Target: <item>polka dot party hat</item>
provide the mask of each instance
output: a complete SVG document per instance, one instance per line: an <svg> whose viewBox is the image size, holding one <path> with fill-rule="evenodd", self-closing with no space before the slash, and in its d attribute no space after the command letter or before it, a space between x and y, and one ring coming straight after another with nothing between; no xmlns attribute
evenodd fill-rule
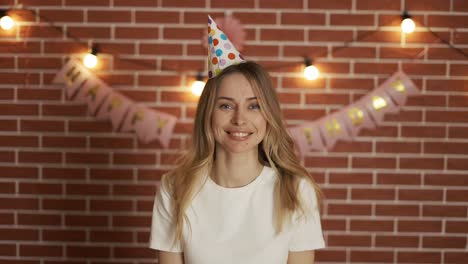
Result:
<svg viewBox="0 0 468 264"><path fill-rule="evenodd" d="M208 15L208 77L211 78L216 77L223 69L231 65L241 63L245 61L241 54L237 50L228 38L212 18Z"/></svg>

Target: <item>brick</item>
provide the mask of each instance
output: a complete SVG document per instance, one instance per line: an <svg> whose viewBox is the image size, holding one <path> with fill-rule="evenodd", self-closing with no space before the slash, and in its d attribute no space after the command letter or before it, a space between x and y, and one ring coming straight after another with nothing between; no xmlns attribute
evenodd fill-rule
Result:
<svg viewBox="0 0 468 264"><path fill-rule="evenodd" d="M68 123L68 130L71 132L92 132L97 133L101 132L103 133L108 132L112 132L112 127L110 122L108 121L102 121L98 122L93 120L94 121L76 121L70 120Z"/></svg>
<svg viewBox="0 0 468 264"><path fill-rule="evenodd" d="M352 7L352 2L351 0L333 1L327 1L323 2L311 0L308 0L308 8L311 9L327 9L325 10L333 9L331 10L340 9L351 9Z"/></svg>
<svg viewBox="0 0 468 264"><path fill-rule="evenodd" d="M394 229L394 222L391 220L351 220L350 225L351 232L352 231L363 231L378 232L380 231L385 232L383 231L392 232Z"/></svg>
<svg viewBox="0 0 468 264"><path fill-rule="evenodd" d="M66 194L69 195L79 195L88 196L92 195L101 196L106 196L110 194L110 189L108 185L102 184L90 184L92 183L86 184L73 183L69 183L67 184L66 185Z"/></svg>
<svg viewBox="0 0 468 264"><path fill-rule="evenodd" d="M373 11L380 10L386 10L384 11L392 10L397 11L401 10L400 4L401 3L397 1L387 0L376 1L372 0L357 0L356 5L356 9L361 10L369 10ZM351 8L346 8L349 9Z"/></svg>
<svg viewBox="0 0 468 264"><path fill-rule="evenodd" d="M131 11L111 10L105 11L107 10L89 10L87 14L87 22L109 23L127 23L131 22Z"/></svg>
<svg viewBox="0 0 468 264"><path fill-rule="evenodd" d="M86 200L72 199L67 199L43 199L42 202L42 208L46 210L50 210L69 211L82 211L86 209Z"/></svg>
<svg viewBox="0 0 468 264"><path fill-rule="evenodd" d="M0 131L18 131L18 121L16 120L10 120L0 119Z"/></svg>
<svg viewBox="0 0 468 264"><path fill-rule="evenodd" d="M351 199L354 200L388 200L390 201L395 200L395 190L389 189L369 189L357 188L353 188L351 191Z"/></svg>
<svg viewBox="0 0 468 264"><path fill-rule="evenodd" d="M110 169L102 168L91 168L90 171L90 179L94 180L115 181L127 181L125 180L131 181L133 178L133 171L130 169L116 169L108 168Z"/></svg>
<svg viewBox="0 0 468 264"><path fill-rule="evenodd" d="M376 56L376 48L360 47L348 47L345 49L341 49L341 46L336 46L332 48L331 56L335 58L375 58ZM372 65L379 67L378 71L381 71L382 69L395 68L395 65L389 64L384 64L380 63L378 64L374 64ZM357 63L356 66L355 70L357 73L363 69L361 68L364 68L369 64ZM359 68L356 67L359 65ZM371 68L374 69L375 71L375 68Z"/></svg>
<svg viewBox="0 0 468 264"><path fill-rule="evenodd" d="M444 259L446 263L464 263L468 262L468 254L465 250L464 252L445 252L444 255Z"/></svg>
<svg viewBox="0 0 468 264"><path fill-rule="evenodd" d="M21 53L32 54L39 53L41 48L41 44L40 42L36 42L30 41L25 40L19 47L16 41L0 41L0 52L3 53L14 53L12 54ZM7 80L2 80L5 81Z"/></svg>
<svg viewBox="0 0 468 264"><path fill-rule="evenodd" d="M68 32L71 32L75 37L79 38L83 38L104 39L110 39L111 37L111 28L109 27L104 27L98 26L100 27L92 26L68 26L67 28Z"/></svg>
<svg viewBox="0 0 468 264"><path fill-rule="evenodd" d="M243 50L243 54L247 56L249 56L249 55L258 57L261 56L266 56L277 57L279 54L279 48L278 46L266 45L247 45Z"/></svg>
<svg viewBox="0 0 468 264"><path fill-rule="evenodd" d="M448 219L446 222L446 224L445 231L448 233L457 233L455 234L467 233L468 231L468 221L452 221Z"/></svg>
<svg viewBox="0 0 468 264"><path fill-rule="evenodd" d="M99 6L103 7L111 5L110 4L110 0L67 0L66 2L66 6L86 6L86 7L90 6L94 6L99 7Z"/></svg>
<svg viewBox="0 0 468 264"><path fill-rule="evenodd" d="M351 250L351 262L392 262L394 258L394 256L393 258L394 253L389 251L383 251L371 250L367 251L359 250Z"/></svg>
<svg viewBox="0 0 468 264"><path fill-rule="evenodd" d="M468 6L464 0L453 0L453 11L461 12L465 12L468 11Z"/></svg>
<svg viewBox="0 0 468 264"><path fill-rule="evenodd" d="M109 247L99 246L76 246L68 245L66 249L67 255L68 257L75 258L79 258L109 258L110 256L110 249Z"/></svg>
<svg viewBox="0 0 468 264"><path fill-rule="evenodd" d="M49 10L41 9L39 12L40 15L49 18L53 18L54 23L59 22L83 22L84 20L84 12L81 10L68 10L64 9L58 10Z"/></svg>
<svg viewBox="0 0 468 264"><path fill-rule="evenodd" d="M215 0L211 0L211 7L214 8L254 8L255 6L255 1L253 0L245 0L233 1Z"/></svg>
<svg viewBox="0 0 468 264"><path fill-rule="evenodd" d="M368 91L373 90L375 87L374 81L373 79L363 78L352 79L342 78L332 78L330 81L330 88L335 89L342 89L346 90L351 89L356 89Z"/></svg>
<svg viewBox="0 0 468 264"><path fill-rule="evenodd" d="M16 244L2 244L2 247L0 247L0 255L3 256L16 256L17 254L16 248Z"/></svg>
<svg viewBox="0 0 468 264"><path fill-rule="evenodd" d="M424 152L427 153L431 153L450 154L468 154L468 143L443 142L425 142L424 145Z"/></svg>
<svg viewBox="0 0 468 264"><path fill-rule="evenodd" d="M82 168L53 168L44 167L42 170L42 177L45 179L65 179L82 180L86 178L86 169Z"/></svg>
<svg viewBox="0 0 468 264"><path fill-rule="evenodd" d="M371 246L371 236L365 235L328 235L328 237L327 244L332 247L336 246L340 247L341 246L350 247L365 246L363 247L370 246Z"/></svg>
<svg viewBox="0 0 468 264"><path fill-rule="evenodd" d="M167 0L162 0L162 6L165 7L192 7L205 8L205 1L200 1L182 0L175 1Z"/></svg>
<svg viewBox="0 0 468 264"><path fill-rule="evenodd" d="M360 136L375 137L380 137L389 138L387 137L393 138L398 136L398 129L396 126L386 125L381 125L371 130L369 129L365 129L360 132Z"/></svg>
<svg viewBox="0 0 468 264"><path fill-rule="evenodd" d="M428 59L431 59L435 60L439 59L446 60L463 60L465 57L460 53L450 48L430 48L432 49L428 49L428 56L427 54ZM467 72L466 71L466 70L463 65L454 65L455 67L451 73L451 75L459 75L463 76L463 71ZM466 55L468 53L468 49L462 49L460 50L464 51Z"/></svg>
<svg viewBox="0 0 468 264"><path fill-rule="evenodd" d="M22 88L17 90L17 95L19 100L60 100L62 95L62 90L52 89L42 89L44 88L39 89L33 88L35 89L26 88Z"/></svg>
<svg viewBox="0 0 468 264"><path fill-rule="evenodd" d="M438 96L424 95L420 95L416 97L409 97L406 103L407 106L416 106L441 107L445 107L446 105L446 96Z"/></svg>
<svg viewBox="0 0 468 264"><path fill-rule="evenodd" d="M372 42L372 43L376 42L389 43L400 43L401 34L400 31L374 31L358 30L357 35L357 39L362 43Z"/></svg>
<svg viewBox="0 0 468 264"><path fill-rule="evenodd" d="M64 132L65 130L65 122L63 121L55 121L49 120L51 121L41 120L21 120L20 125L22 131L44 132Z"/></svg>
<svg viewBox="0 0 468 264"><path fill-rule="evenodd" d="M63 247L61 246L45 245L28 245L22 244L24 245L19 245L19 254L20 256L29 257L35 256L48 257L62 257L63 255Z"/></svg>
<svg viewBox="0 0 468 264"><path fill-rule="evenodd" d="M43 0L39 1L35 0L23 0L22 3L26 5L49 6L54 6L61 5L62 1L60 0Z"/></svg>
<svg viewBox="0 0 468 264"><path fill-rule="evenodd" d="M133 142L133 138L120 138L113 136L115 137L91 137L90 140L90 146L93 148L116 148L120 149L129 148L133 148L134 143Z"/></svg>
<svg viewBox="0 0 468 264"><path fill-rule="evenodd" d="M387 173L379 172L377 175L377 183L380 185L388 184L389 185L420 185L422 181L421 180L421 175L418 173Z"/></svg>
<svg viewBox="0 0 468 264"><path fill-rule="evenodd" d="M466 206L460 206L440 205L441 206L435 205L423 205L423 216L434 217L439 217L443 218L452 217L466 217Z"/></svg>
<svg viewBox="0 0 468 264"><path fill-rule="evenodd" d="M151 27L145 28L141 26L137 27L116 27L115 30L115 38L118 39L152 39L150 40L158 39L160 35L160 31L159 28Z"/></svg>
<svg viewBox="0 0 468 264"><path fill-rule="evenodd" d="M309 109L289 109L285 107L282 108L284 117L288 120L306 120L311 121L319 118L324 115L324 111L323 110Z"/></svg>
<svg viewBox="0 0 468 264"><path fill-rule="evenodd" d="M90 209L91 211L100 212L105 212L110 211L117 212L121 211L122 212L129 212L134 210L133 202L132 201L122 200L118 199L120 200L91 200L90 203Z"/></svg>
<svg viewBox="0 0 468 264"><path fill-rule="evenodd" d="M346 257L346 251L342 250L337 250L323 249L315 252L315 260L319 262L327 262L325 261L332 262L338 262L345 263L347 258Z"/></svg>
<svg viewBox="0 0 468 264"><path fill-rule="evenodd" d="M135 49L136 45L132 43L131 44L127 43L103 42L99 42L99 48L104 52L114 54L118 56L119 55L123 55L127 54L134 55L135 53ZM123 60L130 60L126 58L118 58L120 59L113 62L119 62Z"/></svg>
<svg viewBox="0 0 468 264"><path fill-rule="evenodd" d="M281 24L284 25L325 25L325 14L311 13L300 13L285 12L281 13Z"/></svg>
<svg viewBox="0 0 468 264"><path fill-rule="evenodd" d="M468 71L468 67L467 65L459 64L451 64L450 67L450 75L453 76L466 76L466 75Z"/></svg>
<svg viewBox="0 0 468 264"><path fill-rule="evenodd" d="M344 168L348 167L348 158L346 157L306 157L305 160L305 165L306 167L310 167L319 168L317 167L324 168Z"/></svg>
<svg viewBox="0 0 468 264"><path fill-rule="evenodd" d="M288 8L295 9L299 9L303 8L303 1L301 0L291 0L286 2L281 0L259 0L259 6L260 8L279 9L279 8L284 9L290 9Z"/></svg>
<svg viewBox="0 0 468 264"><path fill-rule="evenodd" d="M0 136L0 145L3 147L38 147L39 145L39 138L36 136Z"/></svg>
<svg viewBox="0 0 468 264"><path fill-rule="evenodd" d="M142 154L122 153L114 153L113 159L114 163L119 164L133 164L146 165L144 164L151 165L156 164L156 155L152 154Z"/></svg>
<svg viewBox="0 0 468 264"><path fill-rule="evenodd" d="M445 131L446 130L444 126L407 126L403 125L402 128L402 136L405 137L426 138L443 138L446 136Z"/></svg>
<svg viewBox="0 0 468 264"><path fill-rule="evenodd" d="M449 201L466 202L468 201L468 190L447 190L446 198L448 202Z"/></svg>
<svg viewBox="0 0 468 264"><path fill-rule="evenodd" d="M73 242L85 242L86 240L86 232L82 230L49 230L45 229L47 230L42 230L42 234L43 240L48 241Z"/></svg>
<svg viewBox="0 0 468 264"><path fill-rule="evenodd" d="M131 2L126 1L128 0L114 0L114 6L118 7L122 6L139 7L154 7L158 6L157 1L153 0L134 0Z"/></svg>
<svg viewBox="0 0 468 264"><path fill-rule="evenodd" d="M353 157L352 160L352 167L355 168L396 168L396 160L395 158L375 157Z"/></svg>
<svg viewBox="0 0 468 264"><path fill-rule="evenodd" d="M413 59L418 57L418 55L422 56L424 51L424 49L418 48L398 47L381 47L380 50L380 58L389 59Z"/></svg>
<svg viewBox="0 0 468 264"><path fill-rule="evenodd" d="M138 169L137 173L137 177L138 181L159 181L161 180L163 175L166 171L167 170L161 169Z"/></svg>
<svg viewBox="0 0 468 264"><path fill-rule="evenodd" d="M372 143L370 142L362 142L354 141L350 142L342 141L338 141L333 148L329 151L333 152L344 153L358 153L371 152L372 150Z"/></svg>
<svg viewBox="0 0 468 264"><path fill-rule="evenodd" d="M288 44L283 46L283 56L292 57L303 57L307 56L314 57L316 57L311 55L322 54L327 53L327 47L326 47L322 45L303 45L299 44L295 45ZM321 69L323 67L319 67L319 62L315 61L314 65ZM296 66L297 70L303 70L303 65L299 65L301 66L299 67ZM275 61L275 65L279 65L277 61ZM297 64L299 63L294 63ZM348 64L343 64L346 65Z"/></svg>
<svg viewBox="0 0 468 264"><path fill-rule="evenodd" d="M323 191L323 195L328 199L337 199L346 200L347 196L347 190L342 188L333 188L323 187L321 190Z"/></svg>
<svg viewBox="0 0 468 264"><path fill-rule="evenodd" d="M331 231L332 230L345 231L346 229L346 220L338 219L322 219L322 228L325 230Z"/></svg>
<svg viewBox="0 0 468 264"><path fill-rule="evenodd" d="M128 185L116 184L114 185L113 186L112 192L114 195L125 196L154 196L156 192L156 190L155 186L139 185Z"/></svg>
<svg viewBox="0 0 468 264"><path fill-rule="evenodd" d="M9 240L20 241L31 241L38 240L39 238L39 234L38 230L29 229L9 228L0 228L0 232L2 233L2 240L11 241Z"/></svg>
<svg viewBox="0 0 468 264"><path fill-rule="evenodd" d="M19 155L19 162L32 163L61 163L62 161L62 157L61 153L57 152L33 151L35 152L27 151L20 151L18 155Z"/></svg>
<svg viewBox="0 0 468 264"><path fill-rule="evenodd" d="M448 102L449 107L468 107L467 98L466 96L451 95L450 94L448 98L449 100L449 104Z"/></svg>
<svg viewBox="0 0 468 264"><path fill-rule="evenodd" d="M399 251L401 252L397 252L397 262L400 263L440 263L441 261L441 253L439 252L413 252Z"/></svg>
<svg viewBox="0 0 468 264"><path fill-rule="evenodd" d="M138 83L141 85L145 86L156 86L154 85L163 86L178 86L182 83L181 82L180 76L162 75L147 75L141 74L138 79Z"/></svg>
<svg viewBox="0 0 468 264"><path fill-rule="evenodd" d="M377 142L376 147L376 152L381 153L420 153L422 144L419 142L398 142L392 141L394 142Z"/></svg>
<svg viewBox="0 0 468 264"><path fill-rule="evenodd" d="M18 179L22 178L27 179L37 179L39 174L39 172L37 168L29 167L16 167L0 166L0 171L2 171L2 173L0 176L0 178L13 178Z"/></svg>
<svg viewBox="0 0 468 264"><path fill-rule="evenodd" d="M202 29L198 30L195 28L181 28L169 27L165 27L162 32L162 36L164 39L185 40L200 40Z"/></svg>
<svg viewBox="0 0 468 264"><path fill-rule="evenodd" d="M37 104L0 104L0 115L4 115L25 116L29 116L38 115L39 111L39 108ZM2 74L1 75L0 73L0 79L5 80L7 79L3 78L7 76L1 76ZM16 79L15 74L9 73L9 75L13 75L12 77ZM6 83L2 81L4 85ZM10 78L9 76L8 79ZM24 81L24 76L23 79Z"/></svg>
<svg viewBox="0 0 468 264"><path fill-rule="evenodd" d="M40 226L58 226L62 224L62 219L61 215L57 214L52 214L36 213L32 214L22 213L18 213L17 220L18 224L21 225L29 225L37 227Z"/></svg>
<svg viewBox="0 0 468 264"><path fill-rule="evenodd" d="M400 168L407 169L427 169L442 170L444 167L444 159L442 158L415 158L405 157L401 157L399 158L400 164Z"/></svg>
<svg viewBox="0 0 468 264"><path fill-rule="evenodd" d="M468 175L462 174L451 174L440 172L442 173L426 173L424 177L424 184L429 186L433 185L434 186L464 186L468 181Z"/></svg>
<svg viewBox="0 0 468 264"><path fill-rule="evenodd" d="M260 32L260 39L263 41L304 41L305 37L304 30L288 29L289 30L283 29L262 29Z"/></svg>
<svg viewBox="0 0 468 264"><path fill-rule="evenodd" d="M466 171L468 168L468 159L458 158L448 158L447 163L447 169L450 170L462 170Z"/></svg>
<svg viewBox="0 0 468 264"><path fill-rule="evenodd" d="M372 211L371 205L363 204L329 204L328 207L328 214L331 215L371 215L371 211Z"/></svg>
<svg viewBox="0 0 468 264"><path fill-rule="evenodd" d="M401 232L430 232L432 233L437 232L441 232L442 228L442 222L440 221L418 220L398 220L398 231Z"/></svg>
<svg viewBox="0 0 468 264"><path fill-rule="evenodd" d="M8 162L12 163L15 162L15 153L11 151L0 151L0 162Z"/></svg>
<svg viewBox="0 0 468 264"><path fill-rule="evenodd" d="M468 22L466 21L466 17L462 15L428 15L427 18L427 26L432 27L438 27L459 28L464 28L468 27Z"/></svg>
<svg viewBox="0 0 468 264"><path fill-rule="evenodd" d="M465 139L468 134L468 127L449 127L449 135L447 135L451 138L460 138Z"/></svg>
<svg viewBox="0 0 468 264"><path fill-rule="evenodd" d="M109 221L108 216L96 215L66 215L65 218L65 225L68 226L73 226L90 227L107 226Z"/></svg>
<svg viewBox="0 0 468 264"><path fill-rule="evenodd" d="M59 117L68 116L86 116L87 114L87 106L83 104L77 105L53 105L45 104L43 105L42 106L42 114L45 116L61 116Z"/></svg>
<svg viewBox="0 0 468 264"><path fill-rule="evenodd" d="M129 243L134 242L133 237L133 232L126 231L122 231L112 230L110 231L91 231L90 234L90 241L95 242L102 242L121 243Z"/></svg>
<svg viewBox="0 0 468 264"><path fill-rule="evenodd" d="M137 201L137 209L135 209L139 212L143 211L146 212L152 212L153 208L153 201L151 200L149 201Z"/></svg>
<svg viewBox="0 0 468 264"><path fill-rule="evenodd" d="M140 44L139 48L140 54L157 55L182 55L183 50L181 44L164 44L162 43L160 44L140 43Z"/></svg>
<svg viewBox="0 0 468 264"><path fill-rule="evenodd" d="M306 94L306 104L316 105L318 104L323 105L321 104L330 105L338 105L342 106L347 105L350 103L350 95L348 94L325 93L314 93L312 94Z"/></svg>
<svg viewBox="0 0 468 264"><path fill-rule="evenodd" d="M110 160L108 153L88 153L83 152L79 153L65 153L65 157L66 163L77 164L107 164L111 161Z"/></svg>
<svg viewBox="0 0 468 264"><path fill-rule="evenodd" d="M14 225L15 221L15 215L12 213L0 213L0 225L10 225L10 226Z"/></svg>
<svg viewBox="0 0 468 264"><path fill-rule="evenodd" d="M138 227L142 227L146 228L150 226L151 224L151 217L145 216L122 216L114 215L112 219L113 226L118 227L131 227L133 228Z"/></svg>
<svg viewBox="0 0 468 264"><path fill-rule="evenodd" d="M442 201L443 197L443 191L441 190L432 190L412 189L400 189L398 192L398 196L399 200L416 201Z"/></svg>
<svg viewBox="0 0 468 264"><path fill-rule="evenodd" d="M350 14L333 14L333 12L330 16L330 24L333 26L373 26L375 25L374 20L374 16L372 15Z"/></svg>
<svg viewBox="0 0 468 264"><path fill-rule="evenodd" d="M376 235L375 240L375 246L378 247L403 248L418 248L419 242L419 237L417 236L405 236L398 234L400 235Z"/></svg>
<svg viewBox="0 0 468 264"><path fill-rule="evenodd" d="M321 88L325 87L325 80L321 78L318 79L313 81L308 81L304 79L306 78L291 78L283 77L282 86L282 88L304 88L308 89Z"/></svg>
<svg viewBox="0 0 468 264"><path fill-rule="evenodd" d="M462 80L442 80L432 79L426 81L426 90L429 91L442 91L446 92L455 91L461 91L459 92L465 91L466 87L466 82Z"/></svg>
<svg viewBox="0 0 468 264"><path fill-rule="evenodd" d="M335 172L330 172L329 177L329 183L334 184L344 184L348 185L353 184L372 184L373 180L373 177L371 173L367 173Z"/></svg>
<svg viewBox="0 0 468 264"><path fill-rule="evenodd" d="M375 214L378 216L419 216L419 206L417 205L394 204L378 204L376 205Z"/></svg>
<svg viewBox="0 0 468 264"><path fill-rule="evenodd" d="M52 136L43 136L42 139L42 146L44 147L59 148L85 148L86 146L86 138L84 137L72 137Z"/></svg>
<svg viewBox="0 0 468 264"><path fill-rule="evenodd" d="M62 185L60 184L44 183L34 183L23 182L19 183L19 193L22 194L26 194L45 195L61 195L62 193Z"/></svg>
<svg viewBox="0 0 468 264"><path fill-rule="evenodd" d="M47 58L19 58L18 61L18 68L25 69L55 69L60 68L62 64L60 59L58 58L53 58L49 57Z"/></svg>
<svg viewBox="0 0 468 264"><path fill-rule="evenodd" d="M266 25L277 24L277 18L276 13L272 12L265 12L260 10L256 10L252 12L233 11L233 16L241 21L242 21L243 24L248 25Z"/></svg>

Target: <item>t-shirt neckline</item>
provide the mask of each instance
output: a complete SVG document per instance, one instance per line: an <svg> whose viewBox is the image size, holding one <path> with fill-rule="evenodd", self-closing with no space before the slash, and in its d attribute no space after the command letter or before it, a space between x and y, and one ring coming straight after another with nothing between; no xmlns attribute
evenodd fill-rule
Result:
<svg viewBox="0 0 468 264"><path fill-rule="evenodd" d="M224 187L218 184L208 175L207 176L208 180L207 178L208 183L216 188L216 189L227 192L238 192L247 190L252 188L259 183L266 173L266 168L268 167L264 165L258 176L252 181L246 185L239 187Z"/></svg>

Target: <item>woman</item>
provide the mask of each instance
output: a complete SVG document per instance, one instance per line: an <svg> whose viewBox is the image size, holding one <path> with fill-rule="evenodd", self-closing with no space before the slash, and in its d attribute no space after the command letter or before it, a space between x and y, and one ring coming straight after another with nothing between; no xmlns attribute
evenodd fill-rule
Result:
<svg viewBox="0 0 468 264"><path fill-rule="evenodd" d="M150 247L160 250L159 263L164 264L258 263L279 264L313 264L315 249L324 247L318 208L318 188L294 154L292 139L288 134L282 119L280 107L268 73L258 64L251 62L230 65L207 82L199 101L195 118L192 145L174 170L165 175L154 206Z"/></svg>

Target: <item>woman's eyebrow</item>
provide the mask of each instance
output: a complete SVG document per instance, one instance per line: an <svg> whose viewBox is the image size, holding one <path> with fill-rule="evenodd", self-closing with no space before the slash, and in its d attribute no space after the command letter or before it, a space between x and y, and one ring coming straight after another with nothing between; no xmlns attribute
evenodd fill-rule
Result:
<svg viewBox="0 0 468 264"><path fill-rule="evenodd" d="M224 99L224 100L235 101L234 98L233 98L222 96L218 97L217 96L217 100ZM257 100L257 97L250 97L248 98L246 99L248 100Z"/></svg>

